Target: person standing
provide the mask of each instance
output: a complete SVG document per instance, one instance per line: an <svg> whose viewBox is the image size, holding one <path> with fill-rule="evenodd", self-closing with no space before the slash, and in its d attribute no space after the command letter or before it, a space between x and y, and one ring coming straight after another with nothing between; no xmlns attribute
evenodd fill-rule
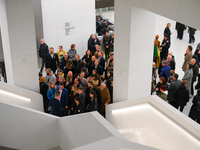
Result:
<svg viewBox="0 0 200 150"><path fill-rule="evenodd" d="M200 50L200 44L199 42L196 49Z"/></svg>
<svg viewBox="0 0 200 150"><path fill-rule="evenodd" d="M49 87L48 86L46 83L44 78L41 78L40 83L41 83L40 88L40 93L43 97L43 102L44 112L47 113L48 113L48 111L49 99L47 97L47 92Z"/></svg>
<svg viewBox="0 0 200 150"><path fill-rule="evenodd" d="M50 102L51 107L51 111L50 114L60 117L62 117L62 109L60 101L59 102L60 91L56 91L55 93L55 97L51 97Z"/></svg>
<svg viewBox="0 0 200 150"><path fill-rule="evenodd" d="M95 44L96 46L95 39L95 35L93 34L91 34L90 38L88 40L88 50L90 50L93 56L95 53L96 49Z"/></svg>
<svg viewBox="0 0 200 150"><path fill-rule="evenodd" d="M105 59L107 60L109 58L110 50L111 41L112 39L110 35L109 36L109 32L106 32L105 36L103 37L103 41L105 53Z"/></svg>
<svg viewBox="0 0 200 150"><path fill-rule="evenodd" d="M186 67L189 69L185 72L184 78L183 76L182 80L187 80L187 83L186 88L189 92L190 97L192 97L191 94L191 86L192 82L193 74L192 64L190 64Z"/></svg>
<svg viewBox="0 0 200 150"><path fill-rule="evenodd" d="M95 91L91 90L89 94L89 101L87 105L86 110L88 112L94 111L98 111L98 101L97 100Z"/></svg>
<svg viewBox="0 0 200 150"><path fill-rule="evenodd" d="M189 100L189 92L186 88L187 82L187 80L183 80L182 82L181 80L181 84L178 89L176 89L175 93L174 91L175 104L175 108L179 109L180 106L180 111L183 112L183 110Z"/></svg>
<svg viewBox="0 0 200 150"><path fill-rule="evenodd" d="M159 35L156 35L154 41L154 51L153 60L156 64L156 67L159 68L160 62L160 51L159 53L160 45L160 41L157 39L159 39Z"/></svg>
<svg viewBox="0 0 200 150"><path fill-rule="evenodd" d="M46 69L46 74L47 74L45 79L46 81L46 83L49 87L49 84L52 80L55 84L56 82L56 78L54 74L52 72L50 68L48 69Z"/></svg>
<svg viewBox="0 0 200 150"><path fill-rule="evenodd" d="M69 54L65 53L63 59L62 57L59 67L60 65L60 69L62 69L64 71L65 68L68 60L69 60L68 55Z"/></svg>
<svg viewBox="0 0 200 150"><path fill-rule="evenodd" d="M166 89L165 85L161 85L163 86L160 86L160 92L157 96L166 101L167 101L167 96L164 92L166 91Z"/></svg>
<svg viewBox="0 0 200 150"><path fill-rule="evenodd" d="M107 88L105 83L102 83L100 87L99 86L99 91L101 95L101 110L100 110L103 116L105 117L105 106L109 104L111 100L110 95L108 88Z"/></svg>
<svg viewBox="0 0 200 150"><path fill-rule="evenodd" d="M179 75L175 73L173 76L173 82L170 84L168 84L168 95L167 100L168 98L169 104L170 104L175 107L175 100L174 96L175 92L179 87L181 85L181 81L179 80L178 79Z"/></svg>
<svg viewBox="0 0 200 150"><path fill-rule="evenodd" d="M46 61L46 68L50 68L53 72L54 73L55 73L59 64L59 61L58 56L55 52L54 54L54 48L52 47L50 47L50 52L51 53L47 54Z"/></svg>
<svg viewBox="0 0 200 150"><path fill-rule="evenodd" d="M199 68L197 64L196 65L196 61L193 57L193 60L192 58L190 64L192 64L193 74L193 76L191 86L191 95L194 95L194 90L193 85L195 81L196 83L196 77L198 76L199 72Z"/></svg>
<svg viewBox="0 0 200 150"><path fill-rule="evenodd" d="M164 35L167 35L168 40L171 41L171 35L172 33L170 29L171 25L171 23L167 23L167 25L164 31Z"/></svg>
<svg viewBox="0 0 200 150"><path fill-rule="evenodd" d="M165 79L165 81L167 81L170 75L171 67L167 65L167 61L165 60L163 60L162 63L163 68L162 68L160 73L160 77L164 77Z"/></svg>
<svg viewBox="0 0 200 150"><path fill-rule="evenodd" d="M77 114L84 113L84 111L82 103L80 99L78 98L80 97L75 97L74 99L75 103L74 110L74 114Z"/></svg>
<svg viewBox="0 0 200 150"><path fill-rule="evenodd" d="M61 103L62 111L62 116L67 116L68 114L68 110L69 104L68 106L69 102L69 94L68 90L64 88L64 84L62 83L60 83L59 86L60 90L59 88L60 94L60 95L59 99Z"/></svg>
<svg viewBox="0 0 200 150"><path fill-rule="evenodd" d="M83 107L83 111L85 111L86 105L86 96L84 92L82 87L79 87L78 90L79 98L81 102Z"/></svg>
<svg viewBox="0 0 200 150"><path fill-rule="evenodd" d="M42 58L42 65L40 70L41 74L43 71L44 65L45 67L46 60L46 56L49 52L48 45L46 44L44 39L41 39L40 41L41 45L40 43L40 48L38 49L40 58Z"/></svg>
<svg viewBox="0 0 200 150"><path fill-rule="evenodd" d="M187 49L185 53L184 64L183 62L182 69L185 73L186 72L188 68L187 69L187 64L188 66L192 58L192 47L190 44L187 48Z"/></svg>
<svg viewBox="0 0 200 150"><path fill-rule="evenodd" d="M105 69L105 58L104 60L102 51L99 51L98 54L99 63L100 65L103 69L104 72Z"/></svg>
<svg viewBox="0 0 200 150"><path fill-rule="evenodd" d="M96 69L99 75L103 75L103 70L102 66L99 65L99 61L100 60L96 59L94 65L91 66L90 71L94 71L92 70ZM89 73L92 74L92 72Z"/></svg>
<svg viewBox="0 0 200 150"><path fill-rule="evenodd" d="M161 45L162 49L161 54L160 52L161 62L164 58L165 60L168 55L168 53L170 45L170 40L168 38L168 34L165 33L164 36L164 38Z"/></svg>
<svg viewBox="0 0 200 150"><path fill-rule="evenodd" d="M184 31L186 28L187 27L183 24L178 22L176 22L176 27L175 28L177 31L177 38L181 40L182 40Z"/></svg>
<svg viewBox="0 0 200 150"><path fill-rule="evenodd" d="M63 46L59 46L59 50L55 53L58 55L59 63L60 63L64 56L66 52L67 51L63 50ZM58 63L58 65L59 65L59 64Z"/></svg>
<svg viewBox="0 0 200 150"><path fill-rule="evenodd" d="M111 46L110 52L114 52L114 33L112 33Z"/></svg>
<svg viewBox="0 0 200 150"><path fill-rule="evenodd" d="M57 85L52 81L49 83L49 87L47 91L47 97L50 101L51 97L55 97L55 93L58 89L59 91L59 86Z"/></svg>
<svg viewBox="0 0 200 150"><path fill-rule="evenodd" d="M200 124L200 88L197 92L197 95L194 97L192 102L193 104L191 108L189 113L189 117L195 121Z"/></svg>
<svg viewBox="0 0 200 150"><path fill-rule="evenodd" d="M75 56L77 55L77 51L76 48L75 50L76 46L77 45L73 44L72 43L71 48L68 52L68 57L74 61L75 61Z"/></svg>
<svg viewBox="0 0 200 150"><path fill-rule="evenodd" d="M196 60L196 64L200 67L200 50L198 49L197 48L192 58L194 58Z"/></svg>
<svg viewBox="0 0 200 150"><path fill-rule="evenodd" d="M188 26L189 40L189 42L190 44L195 42L195 37L194 37L196 29L193 28Z"/></svg>
<svg viewBox="0 0 200 150"><path fill-rule="evenodd" d="M77 54L75 57L75 61L73 61L73 64L75 68L75 73L74 73L76 77L77 77L81 70L80 66L81 62L80 55Z"/></svg>

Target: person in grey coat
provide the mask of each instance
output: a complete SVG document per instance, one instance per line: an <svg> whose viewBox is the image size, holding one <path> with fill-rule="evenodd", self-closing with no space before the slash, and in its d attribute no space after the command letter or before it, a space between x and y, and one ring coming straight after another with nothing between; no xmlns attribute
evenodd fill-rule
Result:
<svg viewBox="0 0 200 150"><path fill-rule="evenodd" d="M170 84L168 84L168 97L167 98L170 104L175 107L175 101L174 94L176 90L177 89L178 89L181 84L181 82L182 81L178 80L179 75L175 73L172 77L173 78L173 82Z"/></svg>
<svg viewBox="0 0 200 150"><path fill-rule="evenodd" d="M186 67L189 69L185 72L184 78L183 76L182 80L187 80L187 83L186 88L189 92L190 98L191 96L191 87L193 75L193 71L192 66L194 65L190 64Z"/></svg>
<svg viewBox="0 0 200 150"><path fill-rule="evenodd" d="M77 54L77 50L75 49L76 47L74 43L73 45L72 43L71 48L68 52L68 57L74 61L75 61L75 57Z"/></svg>

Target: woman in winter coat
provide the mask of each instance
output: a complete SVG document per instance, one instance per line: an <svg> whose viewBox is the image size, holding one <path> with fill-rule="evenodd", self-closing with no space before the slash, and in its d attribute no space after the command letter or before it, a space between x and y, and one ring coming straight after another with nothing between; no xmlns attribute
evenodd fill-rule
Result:
<svg viewBox="0 0 200 150"><path fill-rule="evenodd" d="M186 67L189 69L185 72L184 78L183 76L182 80L187 80L187 83L186 88L189 92L190 96L191 94L191 86L192 82L193 74L192 64L190 64Z"/></svg>
<svg viewBox="0 0 200 150"><path fill-rule="evenodd" d="M90 96L88 104L86 108L86 111L90 112L91 111L97 111L98 109L98 102L96 96L96 92L93 90L91 90L89 96Z"/></svg>
<svg viewBox="0 0 200 150"><path fill-rule="evenodd" d="M200 90L198 90L197 93L198 94L194 97L192 103L193 101L193 104L190 110L189 117L195 121L200 124L200 107L199 109L200 105Z"/></svg>
<svg viewBox="0 0 200 150"><path fill-rule="evenodd" d="M187 80L183 80L181 83L181 84L178 89L177 88L174 94L175 102L175 106L178 110L179 106L180 108L181 113L189 100L189 92L186 88L187 82Z"/></svg>
<svg viewBox="0 0 200 150"><path fill-rule="evenodd" d="M74 85L72 85L72 88L69 96L70 98L69 104L70 110L70 115L73 115L74 114L75 100L74 102L75 97L79 97L79 95L77 91L77 87L74 83Z"/></svg>
<svg viewBox="0 0 200 150"><path fill-rule="evenodd" d="M57 85L52 81L50 81L48 90L47 91L47 98L50 100L51 97L55 97L55 93L58 89L59 91L59 86Z"/></svg>

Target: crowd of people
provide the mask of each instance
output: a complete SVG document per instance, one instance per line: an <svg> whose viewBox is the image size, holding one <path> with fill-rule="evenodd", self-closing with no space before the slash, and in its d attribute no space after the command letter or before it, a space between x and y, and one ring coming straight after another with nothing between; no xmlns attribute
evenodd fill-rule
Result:
<svg viewBox="0 0 200 150"><path fill-rule="evenodd" d="M103 39L103 43L105 54L101 49L99 40L96 35L92 34L88 40L88 48L86 51L84 56L82 57L78 54L78 50L76 50L76 45L72 44L70 48L67 52L63 50L63 46L59 46L59 49L55 54L53 46L49 48L44 39L40 40L41 44L39 50L39 55L42 59L42 66L39 73L40 91L43 97L44 108L44 112L52 114L60 117L65 116L77 114L93 111L97 111L105 117L105 106L113 102L113 78L114 56L114 32L111 36L107 30ZM45 66L46 72L46 76L43 76L43 70Z"/></svg>
<svg viewBox="0 0 200 150"><path fill-rule="evenodd" d="M184 108L188 103L190 98L193 98L193 104L191 108L189 113L189 117L194 120L200 124L200 76L199 72L200 62L200 43L198 44L194 54L192 53L193 47L189 44L184 55L184 61L182 67L184 74L183 78L179 80L179 75L175 72L176 65L175 58L172 52L168 52L171 44L171 36L172 32L170 30L171 25L172 24L168 23L164 31L164 38L161 44L160 43L158 34L155 37L154 44L154 48L152 76L152 89L151 93L154 94L154 93L161 98L166 101L171 105L182 112ZM180 23L176 23L177 36L178 40L183 38L183 32L186 28L186 26ZM190 27L189 28L189 43L195 42L194 34L196 30ZM195 90L197 90L197 93L194 97L194 84L198 78L198 82L195 86ZM159 76L159 81L160 82L156 83L157 73Z"/></svg>

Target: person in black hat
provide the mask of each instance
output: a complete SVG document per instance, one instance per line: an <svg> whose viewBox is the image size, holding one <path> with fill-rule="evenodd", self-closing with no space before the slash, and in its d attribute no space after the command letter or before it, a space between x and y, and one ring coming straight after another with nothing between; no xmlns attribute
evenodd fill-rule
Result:
<svg viewBox="0 0 200 150"><path fill-rule="evenodd" d="M168 40L168 36L165 32L164 37L164 38L161 45L162 49L162 50L161 54L160 52L161 60L166 59L166 58L168 55L168 53L170 45L170 41Z"/></svg>

